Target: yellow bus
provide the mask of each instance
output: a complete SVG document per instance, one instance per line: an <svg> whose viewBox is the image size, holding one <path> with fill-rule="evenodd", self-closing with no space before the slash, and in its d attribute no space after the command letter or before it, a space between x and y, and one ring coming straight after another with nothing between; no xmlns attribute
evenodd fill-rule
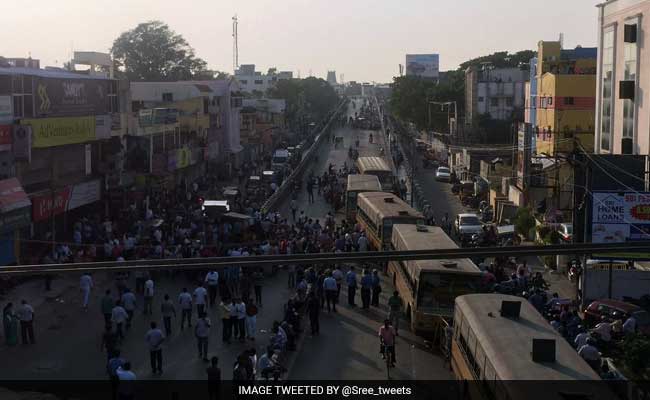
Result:
<svg viewBox="0 0 650 400"><path fill-rule="evenodd" d="M412 208L397 196L391 193L381 192L365 192L358 194L357 200L357 211L356 220L366 232L371 249L376 250L383 250L390 247L393 224L424 224L424 216L419 212Z"/></svg>
<svg viewBox="0 0 650 400"><path fill-rule="evenodd" d="M346 217L350 220L354 221L356 216L357 202L357 194L364 192L378 192L382 191L381 185L378 178L373 175L368 175L353 174L348 175L346 192L345 207Z"/></svg>
<svg viewBox="0 0 650 400"><path fill-rule="evenodd" d="M581 394L570 398L614 398L602 387L598 387L599 376L576 351L544 318L525 298L498 294L470 294L456 297L451 344L451 367L457 379L465 382L466 398L497 399L562 399L562 392ZM586 385L575 381L587 381ZM543 385L535 385L534 380Z"/></svg>
<svg viewBox="0 0 650 400"><path fill-rule="evenodd" d="M359 174L364 175L373 175L378 178L384 191L391 192L394 190L394 179L392 170L387 162L384 158L376 156L369 157L359 157L356 161L356 166Z"/></svg>
<svg viewBox="0 0 650 400"><path fill-rule="evenodd" d="M453 318L454 303L457 296L477 292L480 286L481 276L481 271L469 258L448 260L442 259L389 261L388 266L388 274L392 278L394 286L404 301L406 318L410 320L412 330L416 333L429 336L439 334L445 325L445 320L449 321ZM398 224L393 226L391 250L404 251L438 249L454 249L459 247L440 227L418 225Z"/></svg>

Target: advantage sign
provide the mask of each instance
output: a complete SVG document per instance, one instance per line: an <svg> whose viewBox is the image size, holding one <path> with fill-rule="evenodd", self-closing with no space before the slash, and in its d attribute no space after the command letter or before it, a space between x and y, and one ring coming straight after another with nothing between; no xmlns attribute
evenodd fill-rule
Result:
<svg viewBox="0 0 650 400"><path fill-rule="evenodd" d="M650 193L644 192L639 193L633 192L594 192L593 196L592 211L592 243L616 243L628 241L650 240Z"/></svg>

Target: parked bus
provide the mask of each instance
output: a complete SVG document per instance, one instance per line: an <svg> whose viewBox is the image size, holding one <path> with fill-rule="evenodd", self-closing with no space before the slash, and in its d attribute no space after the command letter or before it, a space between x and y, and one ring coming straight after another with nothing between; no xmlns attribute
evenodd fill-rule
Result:
<svg viewBox="0 0 650 400"><path fill-rule="evenodd" d="M576 394L570 398L613 398L604 387L597 385L600 377L577 353L575 349L562 337L526 299L509 295L493 294L471 294L457 297L455 303L453 334L451 342L451 367L457 379L466 381L469 392L464 394L467 398L512 399L525 398L563 399L562 392Z"/></svg>
<svg viewBox="0 0 650 400"><path fill-rule="evenodd" d="M381 192L382 190L379 180L375 175L364 175L350 174L347 179L347 184L345 206L346 217L350 220L354 221L356 217L357 199L358 194L364 192Z"/></svg>
<svg viewBox="0 0 650 400"><path fill-rule="evenodd" d="M359 157L356 161L356 166L359 174L364 175L373 175L378 177L383 190L387 192L392 192L394 189L394 180L393 173L389 165L384 158L375 156L371 157Z"/></svg>
<svg viewBox="0 0 650 400"><path fill-rule="evenodd" d="M366 232L370 245L370 249L382 250L390 247L393 224L424 224L424 216L419 212L414 209L397 196L391 193L381 192L364 192L357 195L357 213L356 220Z"/></svg>
<svg viewBox="0 0 650 400"><path fill-rule="evenodd" d="M388 273L405 304L406 317L410 320L412 330L419 334L430 336L440 334L446 324L453 316L455 297L470 293L475 293L480 289L481 271L469 258L449 260L442 259L389 261L388 266ZM459 247L440 227L418 225L398 224L393 226L391 250L402 251L440 249L455 249Z"/></svg>

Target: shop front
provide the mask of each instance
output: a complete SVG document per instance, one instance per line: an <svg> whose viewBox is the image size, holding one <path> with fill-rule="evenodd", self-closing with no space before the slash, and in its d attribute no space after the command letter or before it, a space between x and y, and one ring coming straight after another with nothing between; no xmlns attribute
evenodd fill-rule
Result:
<svg viewBox="0 0 650 400"><path fill-rule="evenodd" d="M20 257L20 253L19 248L21 239L25 237L29 228L31 221L31 203L17 178L10 178L0 181L0 266L7 265L19 261Z"/></svg>

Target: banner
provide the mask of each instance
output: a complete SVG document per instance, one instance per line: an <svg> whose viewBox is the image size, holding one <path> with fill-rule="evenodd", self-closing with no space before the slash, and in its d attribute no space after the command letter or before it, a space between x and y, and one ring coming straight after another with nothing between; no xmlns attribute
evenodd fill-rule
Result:
<svg viewBox="0 0 650 400"><path fill-rule="evenodd" d="M57 190L54 194L48 193L43 195L37 196L32 199L33 209L33 221L38 222L85 205L93 203L100 200L101 192L101 185L100 180L94 180Z"/></svg>
<svg viewBox="0 0 650 400"><path fill-rule="evenodd" d="M12 96L0 96L0 122L13 122L13 113L12 100Z"/></svg>
<svg viewBox="0 0 650 400"><path fill-rule="evenodd" d="M112 119L110 115L99 115L95 117L95 129L96 139L108 139L111 137L111 133Z"/></svg>
<svg viewBox="0 0 650 400"><path fill-rule="evenodd" d="M13 149L14 157L15 161L22 161L31 162L32 136L32 126L13 125Z"/></svg>
<svg viewBox="0 0 650 400"><path fill-rule="evenodd" d="M628 241L650 240L650 192L627 192L623 193L615 192L594 192L593 196L592 213L592 243L616 243Z"/></svg>
<svg viewBox="0 0 650 400"><path fill-rule="evenodd" d="M12 138L13 134L12 133L12 125L0 125L0 151L7 151L11 150L11 145L13 141Z"/></svg>
<svg viewBox="0 0 650 400"><path fill-rule="evenodd" d="M39 119L22 119L22 125L31 125L32 129L33 143L33 147L38 148L43 148L94 141L96 137L94 116L88 116L84 117L45 118Z"/></svg>
<svg viewBox="0 0 650 400"><path fill-rule="evenodd" d="M75 79L45 78L39 77L35 83L35 90L36 114L41 117L80 115L96 115L107 114L109 111L109 99L108 94L111 81L107 79Z"/></svg>

